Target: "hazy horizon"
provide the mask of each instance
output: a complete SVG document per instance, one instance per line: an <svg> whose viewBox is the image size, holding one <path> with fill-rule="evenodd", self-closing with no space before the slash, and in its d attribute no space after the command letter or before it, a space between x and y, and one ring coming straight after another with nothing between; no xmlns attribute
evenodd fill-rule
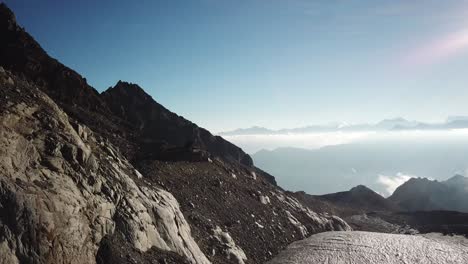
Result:
<svg viewBox="0 0 468 264"><path fill-rule="evenodd" d="M353 143L388 141L412 141L421 142L435 140L444 140L455 141L468 139L468 129L428 130L378 131L373 130L365 131L334 131L318 132L302 133L280 134L264 134L242 135L223 135L224 138L240 147L250 155L262 150L273 150L281 148L319 149L323 147Z"/></svg>
<svg viewBox="0 0 468 264"><path fill-rule="evenodd" d="M211 131L217 134L223 135L227 133L237 134L235 133L241 130L260 129L265 129L274 132L282 132L290 130L307 128L310 127L327 127L327 126L340 128L344 128L353 126L366 125L377 125L380 123L388 121L401 120L405 122L411 122L430 125L436 125L448 123L455 120L468 121L468 114L464 115L450 115L440 120L435 120L430 121L424 120L413 120L405 118L400 116L396 117L388 117L382 118L376 121L370 122L351 123L344 120L336 121L338 120L331 120L327 122L321 123L310 123L306 125L298 127L281 127L279 128L265 127L257 125L253 125L246 127L239 127L231 130L215 131ZM255 133L252 134L255 135Z"/></svg>
<svg viewBox="0 0 468 264"><path fill-rule="evenodd" d="M448 131L401 131L357 132L334 132L288 135L264 135L227 137L227 139L242 147L251 154L256 165L275 176L281 186L292 191L305 191L312 194L323 194L344 191L361 184L369 187L384 196L389 196L400 185L409 179L415 177L434 179L441 181L449 178L457 174L468 176L468 128Z"/></svg>

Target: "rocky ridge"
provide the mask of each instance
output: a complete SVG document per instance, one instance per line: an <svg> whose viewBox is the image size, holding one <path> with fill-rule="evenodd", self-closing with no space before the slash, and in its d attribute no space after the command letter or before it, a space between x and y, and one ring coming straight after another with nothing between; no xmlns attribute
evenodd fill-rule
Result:
<svg viewBox="0 0 468 264"><path fill-rule="evenodd" d="M298 192L294 194L298 199L313 208L317 203L317 200L332 206L331 210L336 214L342 216L346 216L366 213L374 211L397 211L399 210L398 206L362 184L352 188L348 191L341 192L323 195L314 195L316 196L309 195L303 192Z"/></svg>
<svg viewBox="0 0 468 264"><path fill-rule="evenodd" d="M460 175L457 175L445 181L435 181L424 178L412 178L397 188L393 194L387 199L396 204L405 210L412 211L444 210L464 212L468 212L468 178Z"/></svg>

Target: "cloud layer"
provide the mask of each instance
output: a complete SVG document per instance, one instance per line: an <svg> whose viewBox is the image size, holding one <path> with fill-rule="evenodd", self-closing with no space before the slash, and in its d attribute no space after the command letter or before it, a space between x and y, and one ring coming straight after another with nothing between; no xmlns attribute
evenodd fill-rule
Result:
<svg viewBox="0 0 468 264"><path fill-rule="evenodd" d="M400 172L394 176L378 175L377 182L382 185L384 186L386 193L383 195L388 196L389 196L401 185L407 181L412 178L413 178L417 177L413 175L407 175Z"/></svg>
<svg viewBox="0 0 468 264"><path fill-rule="evenodd" d="M245 151L251 154L263 149L272 150L278 148L289 147L309 149L316 149L328 146L347 144L357 142L389 142L396 141L400 142L407 141L410 143L419 142L452 142L459 143L468 141L468 129L457 129L455 130L431 131L398 131L378 132L372 131L350 132L328 132L320 133L298 134L262 135L248 135L224 136L224 138L240 147Z"/></svg>

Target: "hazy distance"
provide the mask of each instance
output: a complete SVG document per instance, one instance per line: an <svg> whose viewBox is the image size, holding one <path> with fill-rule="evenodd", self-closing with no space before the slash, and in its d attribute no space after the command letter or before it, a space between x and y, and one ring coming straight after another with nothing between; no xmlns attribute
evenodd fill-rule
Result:
<svg viewBox="0 0 468 264"><path fill-rule="evenodd" d="M319 132L230 135L222 136L252 154L255 164L276 176L279 184L289 190L295 191L303 190L312 194L322 194L346 190L360 184L364 184L385 196L390 195L394 189L411 177L424 177L440 180L445 180L456 174L467 175L468 163L468 129L436 129L420 130L416 129L396 130L352 130L348 131L334 130Z"/></svg>

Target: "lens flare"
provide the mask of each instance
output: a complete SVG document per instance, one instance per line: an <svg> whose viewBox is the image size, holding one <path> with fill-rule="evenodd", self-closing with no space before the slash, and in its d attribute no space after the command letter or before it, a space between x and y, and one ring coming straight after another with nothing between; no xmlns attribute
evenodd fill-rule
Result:
<svg viewBox="0 0 468 264"><path fill-rule="evenodd" d="M440 39L434 41L412 52L405 60L405 64L409 66L428 65L443 61L460 54L461 53L468 51L468 30L463 30L448 35Z"/></svg>

